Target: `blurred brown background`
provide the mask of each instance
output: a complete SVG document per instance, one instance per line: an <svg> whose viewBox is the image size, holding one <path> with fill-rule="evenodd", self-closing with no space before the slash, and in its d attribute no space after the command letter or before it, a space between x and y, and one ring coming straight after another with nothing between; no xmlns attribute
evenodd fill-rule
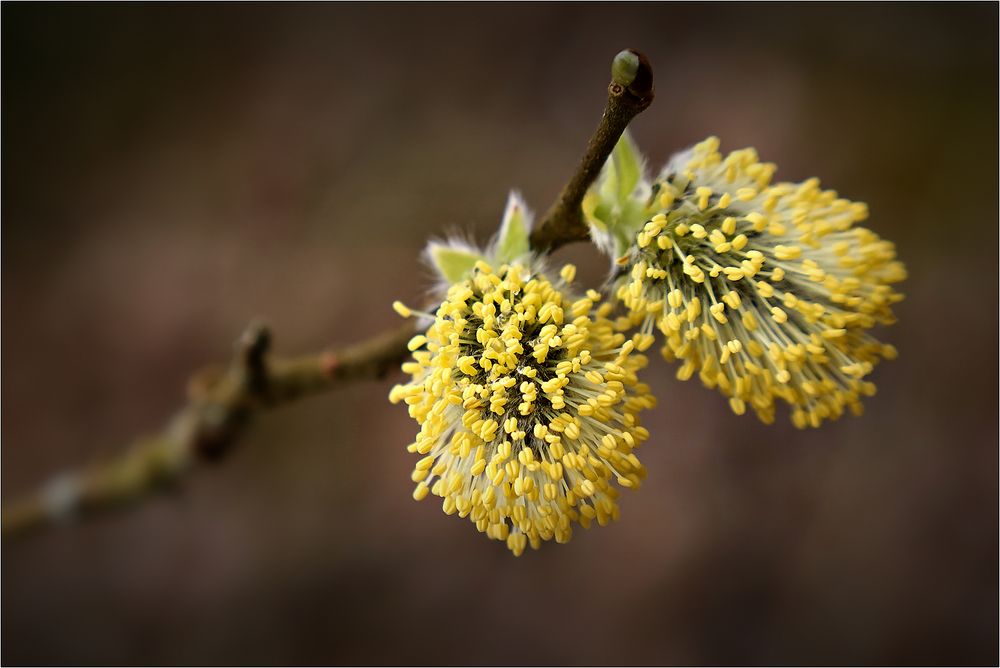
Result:
<svg viewBox="0 0 1000 668"><path fill-rule="evenodd" d="M730 415L723 399L656 362L648 374L662 405L645 419L654 436L641 453L651 475L641 491L624 495L622 521L517 559L432 503L410 499L414 422L386 401L390 381L355 386L267 415L224 463L195 471L176 491L130 510L3 545L3 663L412 663L416 664L771 663L996 663L998 659L997 260L997 4L797 5L3 5L3 499L26 492L55 472L111 456L135 435L159 427L181 401L186 376L202 364L226 358L239 331L256 315L274 325L277 350L294 354L363 338L397 322L391 300L419 301L428 274L416 258L427 236L467 228L484 240L495 228L509 187L519 187L537 210L547 207L578 158L602 108L612 55L627 45L646 51L657 75L657 100L632 128L654 166L707 134L719 134L726 150L753 144L787 181L819 175L827 186L871 205L871 228L895 242L911 273L898 324L883 334L902 354L874 374L880 390L865 415L807 432ZM592 281L602 274L596 254L580 247L561 255L579 260Z"/></svg>

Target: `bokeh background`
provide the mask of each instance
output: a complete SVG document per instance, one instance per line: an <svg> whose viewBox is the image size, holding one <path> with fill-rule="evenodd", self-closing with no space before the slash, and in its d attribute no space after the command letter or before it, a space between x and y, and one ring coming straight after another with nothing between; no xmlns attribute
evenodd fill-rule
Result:
<svg viewBox="0 0 1000 668"><path fill-rule="evenodd" d="M419 302L429 274L417 257L426 237L461 228L485 240L497 224L508 189L517 186L537 210L546 208L574 166L602 109L612 55L625 46L646 51L656 72L657 100L632 128L653 165L709 134L721 135L724 150L753 145L790 181L812 176L871 207L870 227L894 241L911 274L897 324L883 334L902 354L874 374L880 390L865 415L806 432L731 415L723 399L655 362L648 374L661 406L645 418L653 437L640 454L651 473L642 491L624 496L622 521L515 559L468 524L410 496L412 421L385 400L391 381L360 384L268 414L221 464L197 469L175 490L133 509L3 544L2 657L3 663L316 664L998 663L997 4L562 4L532 5L100 5L3 5L2 499L31 490L53 473L113 456L135 435L158 428L181 401L188 373L206 363L226 359L241 328L258 315L274 326L277 350L294 354L361 339L397 323L390 301ZM588 247L559 253L580 263L584 281L598 282L604 265Z"/></svg>

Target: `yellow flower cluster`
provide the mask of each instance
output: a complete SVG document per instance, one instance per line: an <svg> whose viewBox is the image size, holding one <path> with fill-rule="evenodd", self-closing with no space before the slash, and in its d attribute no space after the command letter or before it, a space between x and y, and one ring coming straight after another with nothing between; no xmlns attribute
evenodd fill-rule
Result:
<svg viewBox="0 0 1000 668"><path fill-rule="evenodd" d="M647 361L607 317L613 305L599 303L602 295L592 290L575 301L563 291L576 270L567 264L556 285L520 263L495 269L479 260L469 279L451 285L427 332L409 341L414 360L403 365L412 380L391 389L390 401L406 403L421 428L409 451L422 455L411 477L417 484L413 495L418 501L430 494L443 498L443 512L467 517L492 539L503 540L516 556L550 538L562 543L571 539L573 521L588 528L593 520L603 525L619 516L614 481L624 488L636 488L646 472L632 450L649 436L637 419L637 413L656 404L647 386L638 382L635 374ZM397 302L396 310L406 317L412 311Z"/></svg>
<svg viewBox="0 0 1000 668"><path fill-rule="evenodd" d="M672 160L653 187L653 202L659 211L637 234L635 246L621 262L628 265L615 293L630 311L630 321L650 334L654 325L665 335L664 357L683 361L676 374L685 381L697 373L705 385L728 396L732 410L741 415L749 405L765 423L773 422L776 397L792 405L792 422L801 428L839 417L846 408L861 413L860 397L874 394L875 386L864 379L881 358L892 359L897 353L866 332L875 325L895 322L890 307L903 298L890 285L905 278L905 267L896 260L894 246L856 223L867 218L867 206L839 198L835 192L820 189L818 180L770 184L775 165L759 162L754 149L737 150L724 157L718 152L719 141L712 137Z"/></svg>

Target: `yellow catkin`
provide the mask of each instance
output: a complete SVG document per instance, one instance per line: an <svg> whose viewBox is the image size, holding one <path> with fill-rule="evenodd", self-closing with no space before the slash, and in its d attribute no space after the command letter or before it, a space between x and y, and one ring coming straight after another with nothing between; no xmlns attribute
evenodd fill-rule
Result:
<svg viewBox="0 0 1000 668"><path fill-rule="evenodd" d="M735 414L751 409L766 423L774 421L776 400L788 403L795 426L816 426L847 412L861 413L861 399L875 391L872 383L863 380L882 359L894 359L895 349L876 340L868 330L895 322L892 306L903 298L892 286L907 276L892 244L859 224L867 217L867 207L821 189L817 178L800 183L771 183L775 165L760 162L753 148L721 155L717 138L710 138L670 161L657 190L672 193L669 209L648 209L650 216L671 212L645 231L645 245L630 249L624 264L643 269L618 283L614 295L628 309L631 325L664 333L663 356L679 362L678 378L700 377L704 384L726 395ZM648 304L664 304L652 311Z"/></svg>
<svg viewBox="0 0 1000 668"><path fill-rule="evenodd" d="M584 300L565 294L543 275L521 265L492 267L481 261L467 280L451 285L427 332L413 338L414 362L406 362L411 381L394 387L389 400L404 403L420 427L413 450L423 455L414 468L414 499L440 496L444 512L469 518L488 537L503 541L515 555L549 540L568 542L574 525L603 524L618 516L616 483L626 489L638 487L646 472L631 450L648 437L636 414L656 404L647 386L638 381L637 372L647 364L642 352L654 341L650 334L638 334L628 339L619 324L609 320L599 293L590 290ZM568 265L560 272L561 284L571 282L576 270Z"/></svg>

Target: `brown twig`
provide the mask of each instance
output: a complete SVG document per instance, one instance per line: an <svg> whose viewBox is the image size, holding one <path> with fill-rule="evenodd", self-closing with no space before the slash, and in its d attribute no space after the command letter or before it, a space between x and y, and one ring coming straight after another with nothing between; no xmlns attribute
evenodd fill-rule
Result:
<svg viewBox="0 0 1000 668"><path fill-rule="evenodd" d="M66 518L123 505L171 484L197 460L218 458L231 448L255 413L307 396L320 393L354 380L380 378L402 361L407 352L406 343L413 334L412 324L406 326L342 350L295 358L272 357L269 353L270 337L266 327L252 325L240 339L232 362L226 367L209 367L194 374L188 384L188 402L160 432L138 440L119 457L90 469L57 477L35 494L3 506L2 529L4 538Z"/></svg>
<svg viewBox="0 0 1000 668"><path fill-rule="evenodd" d="M251 418L261 411L356 380L381 378L407 356L406 343L414 333L411 324L342 350L297 358L271 357L269 330L259 325L251 326L238 341L236 354L228 366L202 369L189 380L188 402L161 431L135 442L118 458L90 469L57 477L34 495L2 505L2 533L5 538L67 518L120 506L170 485L198 459L220 457L231 448ZM645 57L632 50L620 52L613 63L613 80L608 88L608 102L600 122L577 169L559 197L530 237L532 249L544 253L589 236L579 206L629 122L651 103L653 96L652 71Z"/></svg>
<svg viewBox="0 0 1000 668"><path fill-rule="evenodd" d="M608 100L599 125L589 142L586 152L573 175L531 236L531 247L540 251L551 251L566 243L588 239L588 229L583 219L581 205L584 196L599 174L601 169L631 120L650 105L654 96L652 68L645 56L634 50L626 50L617 55L612 66L613 79L608 88Z"/></svg>

